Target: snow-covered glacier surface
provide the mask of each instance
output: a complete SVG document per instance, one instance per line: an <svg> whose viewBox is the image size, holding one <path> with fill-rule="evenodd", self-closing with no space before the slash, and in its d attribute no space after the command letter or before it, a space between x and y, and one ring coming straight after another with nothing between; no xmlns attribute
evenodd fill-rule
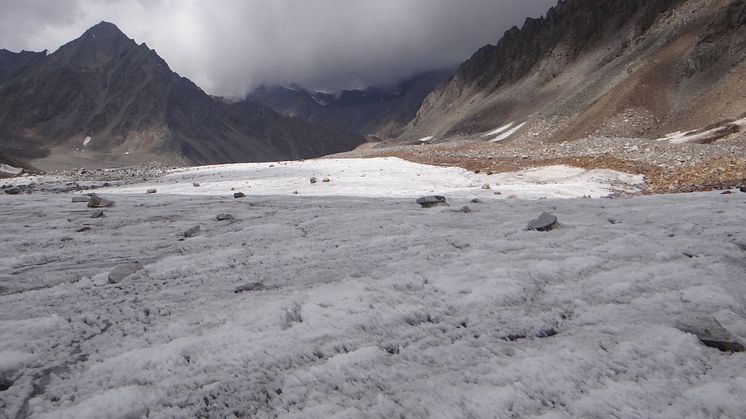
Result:
<svg viewBox="0 0 746 419"><path fill-rule="evenodd" d="M746 355L713 350L674 326L684 316L730 310L743 316L746 302L746 193L706 193L610 199L556 199L563 196L603 195L630 185L614 173L568 172L568 168L489 177L393 161L384 176L373 162L316 162L297 163L255 166L228 166L180 170L156 181L101 191L101 195L117 202L102 218L89 218L93 210L71 202L71 194L0 195L0 416L54 418L147 417L233 417L343 418L366 417L448 418L539 417L742 417L746 409ZM562 227L547 233L524 230L528 221L544 211L556 214ZM452 206L421 209L414 201L420 194L444 193ZM118 283L109 283L109 273L137 260L143 268ZM234 199L230 187L247 193L244 199ZM233 221L216 221L218 213L231 213ZM200 231L186 239L182 233L198 225ZM565 188L568 176L575 179L571 194ZM277 180L261 181L276 168Z"/></svg>

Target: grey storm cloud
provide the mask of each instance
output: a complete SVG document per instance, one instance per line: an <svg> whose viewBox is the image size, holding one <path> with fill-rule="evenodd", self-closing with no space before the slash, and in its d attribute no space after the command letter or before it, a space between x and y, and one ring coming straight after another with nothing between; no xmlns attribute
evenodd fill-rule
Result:
<svg viewBox="0 0 746 419"><path fill-rule="evenodd" d="M155 49L175 71L191 79L210 93L234 97L242 96L258 85L288 84L295 83L309 88L330 91L391 83L420 71L447 67L460 63L483 45L496 42L505 30L514 25L521 25L526 16L541 16L557 0L114 0L3 0L0 6L0 48L15 50L54 50L102 20L113 22L129 36Z"/></svg>

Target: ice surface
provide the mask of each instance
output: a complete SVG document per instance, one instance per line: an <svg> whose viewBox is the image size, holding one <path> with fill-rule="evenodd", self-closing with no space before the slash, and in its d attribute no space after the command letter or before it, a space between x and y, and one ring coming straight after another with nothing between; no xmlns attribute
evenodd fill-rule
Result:
<svg viewBox="0 0 746 419"><path fill-rule="evenodd" d="M4 392L0 390L0 417L285 417L289 418L364 417L454 418L479 417L741 417L746 409L746 354L723 354L674 327L684 315L730 312L743 319L746 302L746 266L743 247L746 194L705 193L613 199L507 199L493 194L495 189L530 197L579 196L598 193L626 175L558 167L486 178L456 169L431 168L394 161L316 161L301 163L223 166L177 170L158 183L158 194L144 195L151 183L98 192L117 201L101 220L88 218L93 210L71 202L69 193L0 196L0 348ZM548 233L525 231L526 222L545 211L555 214L563 227ZM137 260L145 268L117 284L107 284L108 272ZM452 206L422 209L414 200L433 191L446 195ZM247 199L232 199L232 186L246 187ZM308 177L330 175L332 182L310 185ZM264 286L236 294L239 286L261 281ZM200 235L184 239L183 231L200 224ZM232 213L234 222L216 222L218 213ZM468 203L472 213L452 211ZM482 204L469 204L474 195L484 199ZM481 190L484 181L500 187Z"/></svg>
<svg viewBox="0 0 746 419"><path fill-rule="evenodd" d="M159 194L186 194L231 195L238 190L250 196L284 195L325 196L389 197L398 198L435 194L451 197L478 197L486 199L503 199L508 197L531 199L551 198L600 197L616 192L638 192L645 187L643 177L609 170L587 170L564 166L552 166L518 172L490 175L473 173L461 168L432 166L413 163L396 158L307 160L300 162L281 162L208 166L176 170L164 177L149 183L98 190L100 194L144 194L149 188L157 188ZM312 184L308 181L311 177L331 179L328 183L320 182ZM482 191L483 184L494 185L493 190ZM197 190L193 186L193 182L201 184Z"/></svg>

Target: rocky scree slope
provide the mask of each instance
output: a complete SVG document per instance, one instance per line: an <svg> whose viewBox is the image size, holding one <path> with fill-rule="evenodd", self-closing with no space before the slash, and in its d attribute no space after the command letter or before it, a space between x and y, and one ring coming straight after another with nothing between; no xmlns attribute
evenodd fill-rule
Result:
<svg viewBox="0 0 746 419"><path fill-rule="evenodd" d="M675 131L686 131L742 117L746 106L746 1L737 0L563 0L538 19L527 19L521 30L514 26L497 44L483 47L460 67L452 79L429 95L401 138L411 140L433 135L444 139L487 132L510 122L528 122L516 134L543 142L572 140L593 136L637 137L658 138Z"/></svg>
<svg viewBox="0 0 746 419"><path fill-rule="evenodd" d="M0 148L20 157L44 163L57 162L56 166L94 164L103 166L145 161L153 159L171 163L213 163L308 158L353 148L364 140L360 135L344 134L279 115L267 107L251 103L228 104L214 100L189 80L174 73L158 55L144 44L138 45L111 23L101 22L52 54L0 52Z"/></svg>

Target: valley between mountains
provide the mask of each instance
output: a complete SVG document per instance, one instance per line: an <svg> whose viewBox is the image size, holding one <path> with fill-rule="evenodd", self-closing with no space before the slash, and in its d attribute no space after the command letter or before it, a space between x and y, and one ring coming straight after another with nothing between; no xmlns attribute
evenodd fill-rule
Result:
<svg viewBox="0 0 746 419"><path fill-rule="evenodd" d="M461 63L418 66L389 84L366 84L362 70L348 86L334 91L297 83L255 84L226 97L212 95L175 70L147 43L130 38L115 24L103 20L53 52L0 50L0 419L31 418L743 418L746 404L746 0L563 0L491 40ZM314 33L298 39L284 2L274 2L271 11L263 6L261 32L310 47ZM197 45L212 38L200 25L214 16L197 1L173 7L190 24L176 25ZM245 5L222 3L219 33L225 35L225 50L240 56L231 30L243 35L242 9ZM319 2L314 31L333 32L335 12L354 13L359 3ZM293 60L308 75L356 63L360 56L330 63L307 50ZM443 8L448 33L467 32L444 4L434 1L401 32L429 27L424 16ZM369 10L411 12L415 0L382 0ZM49 34L73 16L28 26L31 34ZM355 38L349 33L335 35L333 49L344 50ZM426 38L398 39L414 55ZM162 17L153 12L145 35L158 33ZM384 33L376 26L375 41L399 30L389 18ZM362 53L389 57L378 43ZM354 21L363 33L374 15ZM250 61L278 55L254 51ZM154 11L159 0L132 9ZM518 2L499 0L507 14ZM478 1L465 1L462 7L482 7ZM99 10L82 1L80 11ZM115 0L121 10L136 6Z"/></svg>

